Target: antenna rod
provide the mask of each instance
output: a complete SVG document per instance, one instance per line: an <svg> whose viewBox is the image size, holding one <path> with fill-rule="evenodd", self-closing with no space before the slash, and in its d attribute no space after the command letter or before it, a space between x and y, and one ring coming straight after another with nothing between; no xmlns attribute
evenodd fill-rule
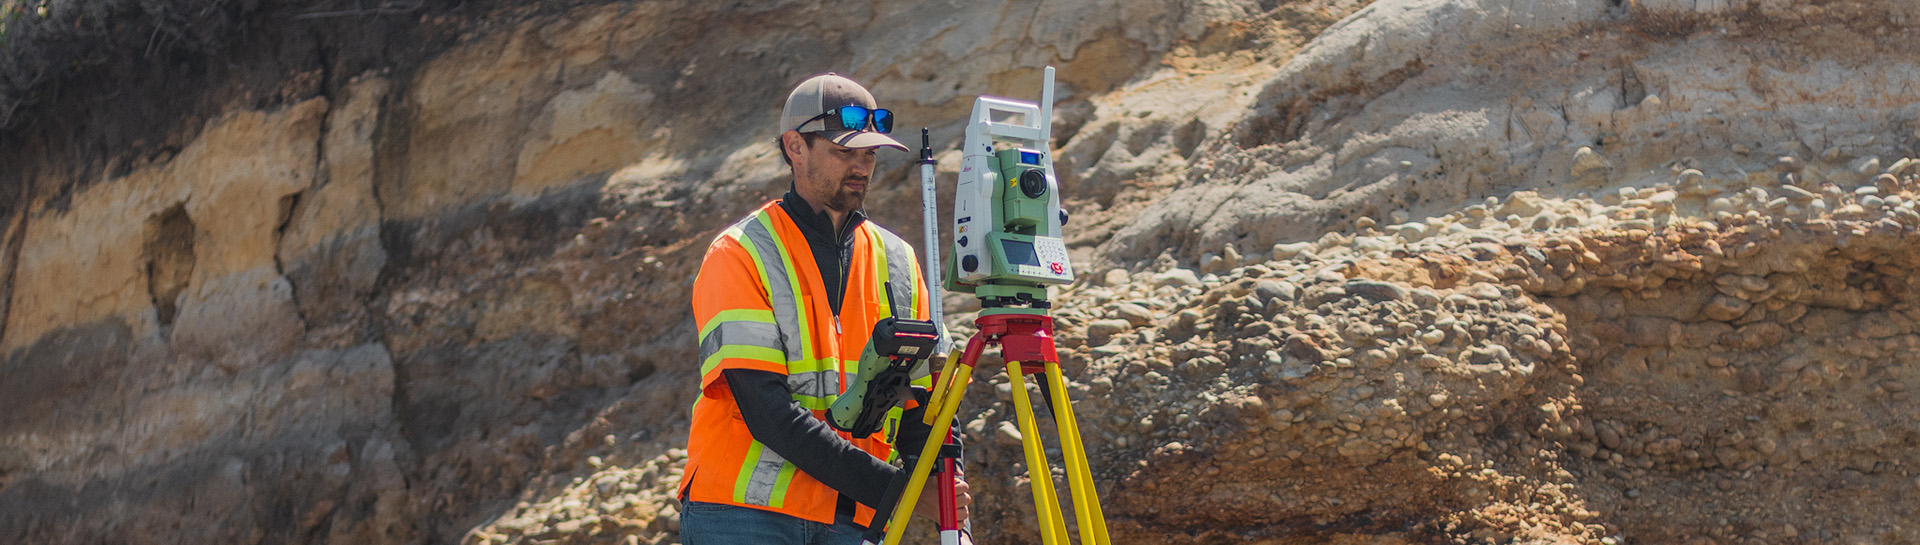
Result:
<svg viewBox="0 0 1920 545"><path fill-rule="evenodd" d="M1043 145L1047 147L1047 152L1051 153L1051 113L1053 108L1054 96L1055 69L1051 66L1046 66L1043 72L1043 84L1042 93L1039 105L1040 109L1040 118L1037 123L1042 139Z"/></svg>

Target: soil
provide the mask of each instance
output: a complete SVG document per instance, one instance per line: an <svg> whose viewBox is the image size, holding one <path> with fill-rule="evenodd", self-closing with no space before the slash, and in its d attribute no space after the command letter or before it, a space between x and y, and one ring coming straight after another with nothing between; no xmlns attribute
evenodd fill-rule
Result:
<svg viewBox="0 0 1920 545"><path fill-rule="evenodd" d="M1913 543L1920 514L1913 349L1920 348L1919 160L1900 98L1831 99L1911 72L1902 4L1864 0L1753 3L1728 14L1671 2L1541 4L1522 9L1475 0L1196 2L1115 28L1050 28L1044 39L1088 33L1041 57L1030 32L958 53L1035 55L987 74L955 75L897 58L869 71L892 89L924 92L901 110L935 118L967 106L945 77L1025 90L1039 63L1070 62L1055 145L1079 280L1056 291L1060 354L1115 543ZM0 428L0 535L24 542L674 543L695 345L685 291L713 234L784 187L783 172L752 133L701 134L707 104L743 111L757 99L738 79L781 79L800 69L789 47L694 49L701 34L754 35L776 27L784 45L853 41L818 29L818 7L796 2L761 12L654 5L676 17L722 21L650 35L621 2L428 2L380 13L266 2L220 8L198 39L140 40L178 24L123 10L108 20L114 40L41 43L53 58L84 59L40 86L7 88L27 101L0 134L0 326L5 326L21 249L47 243L28 227L69 212L76 195L103 188L131 192L229 114L327 105L326 129L366 81L385 81L364 145L374 219L354 232L382 256L370 265L316 250L352 280L272 264L301 310L296 347L273 358L179 353L170 337L137 334L141 319L172 327L216 243L205 221L162 205L141 251L141 314L123 321L63 325L0 361L16 380L0 387L25 416ZM431 136L514 151L531 128L464 125L419 120L448 97L418 95L435 60L465 55L463 92L549 69L487 64L530 39L558 51L593 50L568 25L596 22L643 35L631 58L557 71L539 94L588 93L611 74L665 97L641 141L665 151L530 194L459 192L518 180L511 160L500 179L408 180L415 159L453 147ZM980 543L1037 543L1030 489L998 354L987 355L961 415ZM909 240L920 241L915 172L903 161L877 174L869 212ZM208 431L174 423L93 439L45 430L115 430L135 412L234 423ZM472 95L511 103L480 118L535 123L555 97ZM282 202L274 245L331 180L316 159L312 188ZM1836 64L1844 46L1787 47L1839 33L1880 54ZM970 335L978 304L958 295L946 299L951 330ZM914 51L957 65L935 38L913 37ZM298 427L356 411L373 415L323 431ZM199 437L186 449L150 448L151 435ZM848 65L895 54L845 48ZM454 149L452 167L499 159ZM1750 67L1743 79L1708 72L1721 65ZM1863 109L1833 119L1827 99Z"/></svg>

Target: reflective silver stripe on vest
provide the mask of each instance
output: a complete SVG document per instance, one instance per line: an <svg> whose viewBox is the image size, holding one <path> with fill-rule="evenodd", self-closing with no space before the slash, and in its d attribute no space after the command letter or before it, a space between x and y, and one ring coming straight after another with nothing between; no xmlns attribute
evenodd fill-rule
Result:
<svg viewBox="0 0 1920 545"><path fill-rule="evenodd" d="M912 299L920 279L914 276L912 266L915 260L911 246L895 234L875 225L873 230L878 233L887 254L888 272L887 282L894 286L895 308L890 310L895 316L905 319L912 319L916 317L917 308ZM915 380L932 375L932 365L918 365L910 375ZM944 336L945 329L943 324L936 324ZM940 304L930 300L928 304Z"/></svg>
<svg viewBox="0 0 1920 545"><path fill-rule="evenodd" d="M762 273L769 291L769 301L779 329L781 344L773 346L784 349L788 361L799 361L806 357L802 352L800 331L804 331L799 322L799 310L796 295L793 290L786 264L782 258L781 247L775 237L759 219L765 212L752 215L742 228L747 240L754 245L763 262Z"/></svg>
<svg viewBox="0 0 1920 545"><path fill-rule="evenodd" d="M746 345L770 348L776 350L782 349L779 330L775 324L739 321L718 323L701 342L700 359L703 362L726 345Z"/></svg>
<svg viewBox="0 0 1920 545"><path fill-rule="evenodd" d="M886 253L888 278L884 279L893 287L892 299L893 307L889 310L894 316L904 319L914 319L916 306L913 299L918 279L914 277L912 270L914 259L912 248L902 239L893 233L877 226L873 226L874 233L878 234Z"/></svg>
<svg viewBox="0 0 1920 545"><path fill-rule="evenodd" d="M840 392L840 372L833 370L812 372L792 373L787 376L787 384L794 395L824 398L831 396L837 396Z"/></svg>
<svg viewBox="0 0 1920 545"><path fill-rule="evenodd" d="M763 445L748 482L744 495L744 502L751 505L770 506L780 473L787 462L783 457Z"/></svg>

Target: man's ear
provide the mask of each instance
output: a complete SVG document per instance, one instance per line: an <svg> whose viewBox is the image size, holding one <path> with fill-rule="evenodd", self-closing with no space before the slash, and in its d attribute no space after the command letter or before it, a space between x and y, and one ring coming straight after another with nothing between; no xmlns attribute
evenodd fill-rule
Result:
<svg viewBox="0 0 1920 545"><path fill-rule="evenodd" d="M781 135L781 142L789 161L797 164L802 158L807 156L809 146L804 137L796 131L788 130Z"/></svg>

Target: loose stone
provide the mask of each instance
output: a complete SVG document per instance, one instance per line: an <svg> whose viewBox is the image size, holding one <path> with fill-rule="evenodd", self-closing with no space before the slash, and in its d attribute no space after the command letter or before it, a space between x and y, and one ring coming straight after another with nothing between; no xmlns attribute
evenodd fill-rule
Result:
<svg viewBox="0 0 1920 545"><path fill-rule="evenodd" d="M1772 169L1781 172L1795 173L1802 172L1805 168L1804 162L1797 158L1792 156L1781 156L1776 159Z"/></svg>
<svg viewBox="0 0 1920 545"><path fill-rule="evenodd" d="M1293 243L1275 244L1272 249L1272 255L1275 260L1284 260L1292 258L1309 249L1313 246L1313 242L1297 242Z"/></svg>
<svg viewBox="0 0 1920 545"><path fill-rule="evenodd" d="M1111 319L1107 320L1098 320L1088 324L1087 333L1089 343L1095 346L1103 345L1110 341L1113 335L1124 332L1132 328L1133 324L1127 320L1119 319Z"/></svg>
<svg viewBox="0 0 1920 545"><path fill-rule="evenodd" d="M1345 287L1347 293L1378 302L1400 300L1405 299L1407 292L1406 288L1395 284L1368 280L1354 280L1348 282Z"/></svg>
<svg viewBox="0 0 1920 545"><path fill-rule="evenodd" d="M1124 303L1115 307L1116 314L1121 319L1129 323L1133 327L1141 327L1147 325L1152 322L1154 314L1146 308L1137 304L1129 303Z"/></svg>
<svg viewBox="0 0 1920 545"><path fill-rule="evenodd" d="M1195 285L1201 283L1194 270L1177 268L1170 271L1159 274L1155 276L1155 286L1164 286L1183 287Z"/></svg>
<svg viewBox="0 0 1920 545"><path fill-rule="evenodd" d="M1289 282L1274 280L1262 280L1255 285L1254 293L1264 300L1278 299L1284 301L1293 301L1296 297L1299 290L1296 286Z"/></svg>
<svg viewBox="0 0 1920 545"><path fill-rule="evenodd" d="M1705 180L1704 173L1696 169L1686 169L1679 174L1678 181L1683 187L1688 187L1699 184Z"/></svg>
<svg viewBox="0 0 1920 545"><path fill-rule="evenodd" d="M1590 147L1584 146L1576 151L1573 158L1572 174L1576 177L1583 177L1591 173L1610 170L1611 166L1605 158L1601 156Z"/></svg>

